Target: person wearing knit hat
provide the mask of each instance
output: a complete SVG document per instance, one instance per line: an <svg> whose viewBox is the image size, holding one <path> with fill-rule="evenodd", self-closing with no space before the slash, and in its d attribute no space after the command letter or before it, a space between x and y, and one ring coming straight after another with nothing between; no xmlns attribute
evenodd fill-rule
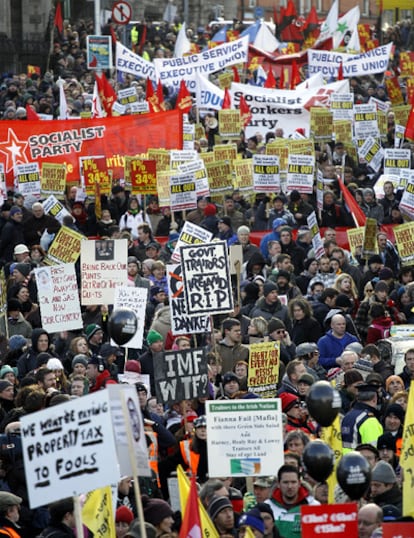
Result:
<svg viewBox="0 0 414 538"><path fill-rule="evenodd" d="M28 263L17 263L14 265L13 276L15 276L15 272L18 271L24 278L20 280L23 280L28 277L31 271L31 265Z"/></svg>
<svg viewBox="0 0 414 538"><path fill-rule="evenodd" d="M156 394L155 386L154 365L154 355L163 351L164 347L164 338L160 333L153 329L148 332L146 340L149 348L144 354L139 357L139 361L141 365L141 373L146 374L150 376L150 390L151 394Z"/></svg>
<svg viewBox="0 0 414 538"><path fill-rule="evenodd" d="M264 523L262 518L261 513L258 508L253 508L240 516L238 524L239 528L239 538L243 538L246 533L247 527L250 527L254 534L256 538L263 538L265 531Z"/></svg>
<svg viewBox="0 0 414 538"><path fill-rule="evenodd" d="M390 464L380 459L372 470L371 477L370 488L372 501L376 503L378 506L382 506L390 504L394 505L397 509L402 510L402 492L397 482L397 477L394 470Z"/></svg>
<svg viewBox="0 0 414 538"><path fill-rule="evenodd" d="M27 347L27 340L21 335L17 334L10 337L8 346L11 351L20 350L18 349L22 350L26 345Z"/></svg>
<svg viewBox="0 0 414 538"><path fill-rule="evenodd" d="M275 521L273 512L271 507L267 503L263 502L259 502L253 507L259 510L262 519L264 524L264 538L276 538L279 536L275 532L276 529L274 523Z"/></svg>
<svg viewBox="0 0 414 538"><path fill-rule="evenodd" d="M358 390L357 389L358 384L363 383L364 379L360 371L354 368L352 368L344 372L343 377L343 381L342 386L339 391L341 399L341 411L343 414L347 413L350 409L352 405L355 400Z"/></svg>
<svg viewBox="0 0 414 538"><path fill-rule="evenodd" d="M88 341L88 342L98 333L102 331L103 334L103 330L102 327L96 324L89 324L85 329L85 335Z"/></svg>
<svg viewBox="0 0 414 538"><path fill-rule="evenodd" d="M29 322L25 319L22 313L22 304L18 299L14 298L10 298L7 303L7 317L8 333L9 337L17 335L27 339L31 337L33 332L33 329Z"/></svg>
<svg viewBox="0 0 414 538"><path fill-rule="evenodd" d="M157 342L163 342L163 336L158 332L154 330L150 330L147 335L147 342L149 346L150 346Z"/></svg>
<svg viewBox="0 0 414 538"><path fill-rule="evenodd" d="M256 303L256 305L249 314L251 319L253 318L262 316L267 322L272 318L277 318L281 320L285 323L287 329L290 330L291 324L288 314L288 311L286 306L282 304L278 296L278 288L277 284L271 281L265 281L263 288L263 295Z"/></svg>
<svg viewBox="0 0 414 538"><path fill-rule="evenodd" d="M144 538L141 531L141 524L139 520L135 519L131 524L129 528L123 538ZM157 529L151 524L147 522L144 522L145 531L146 535L146 538L156 538L157 534Z"/></svg>
<svg viewBox="0 0 414 538"><path fill-rule="evenodd" d="M4 379L9 381L14 384L16 383L17 369L10 366L11 365L5 364L7 365L2 366L0 370L0 379L2 380Z"/></svg>
<svg viewBox="0 0 414 538"><path fill-rule="evenodd" d="M380 271L378 275L381 281L389 281L394 279L394 274L392 270L388 267L383 267Z"/></svg>
<svg viewBox="0 0 414 538"><path fill-rule="evenodd" d="M286 413L291 409L296 406L300 406L300 400L298 396L294 394L286 392L284 392L280 394L280 398L282 403L282 410L285 414Z"/></svg>
<svg viewBox="0 0 414 538"><path fill-rule="evenodd" d="M235 521L233 508L231 502L228 497L222 496L217 497L213 497L208 506L208 513L219 534L219 535L228 534L233 534Z"/></svg>
<svg viewBox="0 0 414 538"><path fill-rule="evenodd" d="M61 372L63 371L63 367L62 363L59 358L52 357L47 361L46 366L49 369L55 372Z"/></svg>
<svg viewBox="0 0 414 538"><path fill-rule="evenodd" d="M86 374L86 370L88 363L89 357L86 355L82 354L78 354L74 356L74 357L71 364L73 374L85 375Z"/></svg>
<svg viewBox="0 0 414 538"><path fill-rule="evenodd" d="M129 528L129 526L134 519L134 515L132 511L125 505L121 505L116 511L115 518L116 538L123 538Z"/></svg>
<svg viewBox="0 0 414 538"><path fill-rule="evenodd" d="M170 505L165 500L149 498L146 494L141 496L145 521L151 523L157 530L157 534L170 533L174 522L173 516L173 512Z"/></svg>
<svg viewBox="0 0 414 538"><path fill-rule="evenodd" d="M97 354L98 354L104 338L104 334L103 330L101 326L97 324L89 324L85 329L85 334L91 352Z"/></svg>

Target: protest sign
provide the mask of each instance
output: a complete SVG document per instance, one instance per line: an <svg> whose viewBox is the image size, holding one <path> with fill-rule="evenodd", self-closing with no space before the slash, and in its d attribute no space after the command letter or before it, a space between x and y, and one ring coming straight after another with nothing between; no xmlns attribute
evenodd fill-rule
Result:
<svg viewBox="0 0 414 538"><path fill-rule="evenodd" d="M47 259L54 263L60 264L61 263L76 263L80 255L80 247L81 241L85 240L85 237L81 234L65 226L62 226L49 247L47 254Z"/></svg>
<svg viewBox="0 0 414 538"><path fill-rule="evenodd" d="M384 151L384 175L394 175L399 176L401 169L411 169L411 153L410 149L398 149L386 148Z"/></svg>
<svg viewBox="0 0 414 538"><path fill-rule="evenodd" d="M116 463L117 457L111 419L108 391L100 391L89 395L20 417L24 464L30 505L31 509L71 496L77 495L118 482L120 477Z"/></svg>
<svg viewBox="0 0 414 538"><path fill-rule="evenodd" d="M310 230L312 240L312 244L315 258L318 259L325 255L324 243L323 243L320 232L315 212L314 210L307 218L307 223Z"/></svg>
<svg viewBox="0 0 414 538"><path fill-rule="evenodd" d="M115 288L114 299L114 309L123 308L127 308L131 310L136 314L137 322L137 328L135 333L131 339L125 344L122 347L133 349L142 349L144 328L145 321L146 305L148 298L148 288L125 286L118 286Z"/></svg>
<svg viewBox="0 0 414 538"><path fill-rule="evenodd" d="M186 304L184 294L182 273L180 264L167 265L167 278L169 293L169 301L171 317L171 331L174 336L199 333L203 334L211 332L210 316L188 316L186 310Z"/></svg>
<svg viewBox="0 0 414 538"><path fill-rule="evenodd" d="M16 164L15 169L16 180L17 188L18 192L25 196L33 195L36 196L40 195L41 189L40 183L40 179L39 164L36 162L32 162L27 164Z"/></svg>
<svg viewBox="0 0 414 538"><path fill-rule="evenodd" d="M127 240L123 239L114 240L108 239L95 241L89 240L85 240L81 242L81 305L91 305L113 304L114 300L115 288L120 285L126 285L128 280L127 273Z"/></svg>
<svg viewBox="0 0 414 538"><path fill-rule="evenodd" d="M48 194L52 194L59 197L63 196L66 186L66 167L64 164L54 163L42 163L41 174L41 191L43 195Z"/></svg>
<svg viewBox="0 0 414 538"><path fill-rule="evenodd" d="M116 59L115 66L118 71L125 72L135 76L156 81L155 69L153 63L146 60L123 45L118 40L116 43Z"/></svg>
<svg viewBox="0 0 414 538"><path fill-rule="evenodd" d="M362 257L366 259L373 255L378 253L377 232L377 223L376 219L371 218L367 218L365 223L364 232L364 238L362 246Z"/></svg>
<svg viewBox="0 0 414 538"><path fill-rule="evenodd" d="M355 228L348 228L346 231L350 250L353 256L360 255L362 251L362 247L364 238L364 227L359 227Z"/></svg>
<svg viewBox="0 0 414 538"><path fill-rule="evenodd" d="M240 138L241 124L240 114L239 110L226 109L219 111L219 132L220 136L224 139L229 139Z"/></svg>
<svg viewBox="0 0 414 538"><path fill-rule="evenodd" d="M354 97L353 93L340 94L338 93L332 93L330 101L330 106L334 121L353 121L353 111Z"/></svg>
<svg viewBox="0 0 414 538"><path fill-rule="evenodd" d="M306 193L311 194L313 191L313 186L315 171L315 160L314 156L306 155L289 154L288 159L287 184L287 191L297 190L301 193Z"/></svg>
<svg viewBox="0 0 414 538"><path fill-rule="evenodd" d="M317 169L317 186L316 195L317 207L318 211L322 211L323 207L324 184L323 172L319 169Z"/></svg>
<svg viewBox="0 0 414 538"><path fill-rule="evenodd" d="M401 178L396 175L388 175L382 174L378 179L373 187L375 193L375 197L379 200L384 198L384 184L387 182L391 182L393 186L393 189L397 190L399 187Z"/></svg>
<svg viewBox="0 0 414 538"><path fill-rule="evenodd" d="M160 353L154 355L154 361L155 383L157 399L165 404L170 404L184 400L188 400L208 397L208 369L207 360L203 349L190 349L181 351L167 351Z"/></svg>
<svg viewBox="0 0 414 538"><path fill-rule="evenodd" d="M412 219L414 219L414 175L408 179L399 206L401 211Z"/></svg>
<svg viewBox="0 0 414 538"><path fill-rule="evenodd" d="M381 146L379 139L375 139L372 137L368 137L362 145L358 149L358 154L362 162L365 162L370 165L371 168L377 172L379 171L382 165L384 155L384 151Z"/></svg>
<svg viewBox="0 0 414 538"><path fill-rule="evenodd" d="M352 121L344 120L339 121L333 121L333 136L335 141L337 142L341 141L345 144L352 144Z"/></svg>
<svg viewBox="0 0 414 538"><path fill-rule="evenodd" d="M332 128L333 123L332 114L330 110L322 108L316 107L312 107L310 110L310 135L316 140L320 142L325 141L329 142L332 138Z"/></svg>
<svg viewBox="0 0 414 538"><path fill-rule="evenodd" d="M134 476L134 467L131 463L131 457L135 458L136 465L139 476L151 476L151 473L148 461L148 452L144 427L142 415L135 386L126 384L118 385L112 384L107 387L109 392L111 416L120 471L121 476ZM128 433L127 433L128 428L130 430L133 447L133 454L129 453Z"/></svg>
<svg viewBox="0 0 414 538"><path fill-rule="evenodd" d="M227 245L225 241L218 241L213 243L185 246L181 247L181 262L183 271L184 291L186 303L186 311L191 315L227 313L233 311L233 298L230 275Z"/></svg>
<svg viewBox="0 0 414 538"><path fill-rule="evenodd" d="M57 199L54 195L50 195L43 203L43 208L45 213L50 215L63 224L63 218L66 216L71 216L69 212L63 204L62 202Z"/></svg>
<svg viewBox="0 0 414 538"><path fill-rule="evenodd" d="M194 150L195 132L195 125L187 122L183 122L183 150Z"/></svg>
<svg viewBox="0 0 414 538"><path fill-rule="evenodd" d="M412 265L414 260L414 222L410 222L394 227L394 234L399 254L401 265L405 266L408 265Z"/></svg>
<svg viewBox="0 0 414 538"><path fill-rule="evenodd" d="M409 386L409 395L407 405L407 410L404 422L402 440L402 446L400 460L400 465L405 478L402 485L403 501L402 505L404 515L414 517L414 508L412 500L413 496L412 480L414 464L414 382L412 379Z"/></svg>
<svg viewBox="0 0 414 538"><path fill-rule="evenodd" d="M170 160L169 167L174 170L178 169L180 165L186 162L194 160L198 158L198 154L196 150L192 149L193 150L170 150Z"/></svg>
<svg viewBox="0 0 414 538"><path fill-rule="evenodd" d="M196 73L207 76L212 73L232 65L247 62L248 58L248 36L223 44L197 54L191 54L185 57L169 58L154 58L154 64L156 73L156 77L164 86L170 86L179 87L181 80L184 80L189 91L194 92L196 88Z"/></svg>
<svg viewBox="0 0 414 538"><path fill-rule="evenodd" d="M235 476L269 476L276 475L278 470L283 463L283 442L281 404L279 399L251 400L206 401L207 426L208 460L209 477Z"/></svg>
<svg viewBox="0 0 414 538"><path fill-rule="evenodd" d="M361 140L366 139L369 137L378 138L380 136L377 119L377 111L374 104L362 104L360 105L354 105L354 124L353 122L355 138Z"/></svg>
<svg viewBox="0 0 414 538"><path fill-rule="evenodd" d="M185 221L175 248L171 257L172 261L179 263L181 258L180 250L182 246L189 245L195 245L210 242L213 236L213 234L207 230L199 226L188 221Z"/></svg>
<svg viewBox="0 0 414 538"><path fill-rule="evenodd" d="M238 155L237 150L237 146L234 142L230 144L216 144L213 149L214 156L216 161L226 161L231 165L234 160L236 160Z"/></svg>
<svg viewBox="0 0 414 538"><path fill-rule="evenodd" d="M248 378L247 382L249 390L263 398L274 398L276 395L280 361L280 342L263 342L249 345L249 363Z"/></svg>
<svg viewBox="0 0 414 538"><path fill-rule="evenodd" d="M410 522L402 522L390 521L382 524L382 538L414 538L414 523Z"/></svg>
<svg viewBox="0 0 414 538"><path fill-rule="evenodd" d="M197 208L197 194L195 181L193 175L188 173L185 174L181 173L180 174L174 173L170 178L170 203L172 211L177 211L193 209Z"/></svg>
<svg viewBox="0 0 414 538"><path fill-rule="evenodd" d="M356 503L345 503L343 504L323 505L315 506L303 505L300 507L301 513L301 529L303 538L316 538L322 536L332 536L353 537L358 535L358 522L357 520L358 508Z"/></svg>
<svg viewBox="0 0 414 538"><path fill-rule="evenodd" d="M239 189L239 190L244 192L253 190L253 182L252 184L253 176L253 163L252 159L241 159L233 161L233 167L235 175L235 188Z"/></svg>
<svg viewBox="0 0 414 538"><path fill-rule="evenodd" d="M82 523L92 532L94 536L115 536L116 532L115 525L115 517L113 507L111 486L92 491L87 494L82 507Z"/></svg>
<svg viewBox="0 0 414 538"><path fill-rule="evenodd" d="M74 264L63 264L59 266L34 268L34 272L38 291L41 318L43 326L48 328L51 333L57 333L61 331L69 331L83 328L83 322L80 309L78 288Z"/></svg>
<svg viewBox="0 0 414 538"><path fill-rule="evenodd" d="M136 91L135 87L128 87L130 88L121 89L117 91L118 100L123 106L127 106L138 101L138 95Z"/></svg>
<svg viewBox="0 0 414 538"><path fill-rule="evenodd" d="M205 164L201 159L197 159L197 160L186 162L180 165L178 169L181 173L185 174L192 175L195 182L197 197L208 196L210 195L209 183L206 169Z"/></svg>
<svg viewBox="0 0 414 538"><path fill-rule="evenodd" d="M221 160L205 164L209 181L209 186L211 194L224 193L227 191L232 191L233 189L231 169L231 165L229 161Z"/></svg>
<svg viewBox="0 0 414 538"><path fill-rule="evenodd" d="M95 196L95 184L98 184L100 188L101 194L110 194L111 190L111 179L108 170L106 158L102 156L100 157L88 157L82 160L82 167L83 173L82 175L84 188L87 195L91 196Z"/></svg>
<svg viewBox="0 0 414 538"><path fill-rule="evenodd" d="M274 192L278 193L280 190L279 159L276 155L261 155L255 154L253 157L253 189L257 192Z"/></svg>
<svg viewBox="0 0 414 538"><path fill-rule="evenodd" d="M109 35L87 35L87 65L88 69L103 70L110 69L113 67L112 60L112 37Z"/></svg>
<svg viewBox="0 0 414 538"><path fill-rule="evenodd" d="M139 194L157 194L157 180L156 161L154 160L132 158L128 160L129 168L129 175L131 186L132 195Z"/></svg>

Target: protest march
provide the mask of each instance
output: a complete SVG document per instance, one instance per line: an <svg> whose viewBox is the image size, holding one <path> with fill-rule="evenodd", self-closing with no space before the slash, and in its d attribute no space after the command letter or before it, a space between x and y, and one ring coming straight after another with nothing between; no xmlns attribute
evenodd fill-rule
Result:
<svg viewBox="0 0 414 538"><path fill-rule="evenodd" d="M308 538L319 536L410 537L413 529L412 474L414 463L414 240L414 55L414 25L407 19L386 30L361 23L359 5L340 15L336 0L322 21L313 7L305 20L291 0L270 19L194 28L183 23L138 23L127 33L111 19L98 35L86 21L64 20L60 0L54 7L47 71L28 65L26 74L2 74L0 98L0 536L35 537L185 538L189 537Z"/></svg>

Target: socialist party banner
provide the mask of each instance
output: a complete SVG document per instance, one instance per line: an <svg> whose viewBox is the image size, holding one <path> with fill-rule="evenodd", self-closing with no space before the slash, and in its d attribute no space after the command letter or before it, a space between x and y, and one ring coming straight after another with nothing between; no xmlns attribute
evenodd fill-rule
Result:
<svg viewBox="0 0 414 538"><path fill-rule="evenodd" d="M80 156L102 155L106 157L107 167L113 171L113 179L124 178L124 155L134 155L145 152L150 148L180 149L182 145L182 113L176 110L159 113L95 119L39 121L0 121L0 162L4 163L7 182L9 186L13 185L13 169L15 165L36 162L41 166L43 162L56 163L65 163L67 167L67 181L79 181L80 176L79 161Z"/></svg>
<svg viewBox="0 0 414 538"><path fill-rule="evenodd" d="M392 46L394 44L390 43L389 44L372 49L362 54L354 55L343 53L310 49L308 51L308 69L309 75L313 75L321 71L325 79L337 78L340 63L342 62L343 66L343 77L348 78L355 76L361 76L384 72L387 68Z"/></svg>
<svg viewBox="0 0 414 538"><path fill-rule="evenodd" d="M116 55L115 68L119 71L131 74L136 76L156 81L155 69L153 64L142 57L136 54L126 47L117 41L116 44Z"/></svg>
<svg viewBox="0 0 414 538"><path fill-rule="evenodd" d="M157 399L165 404L169 404L185 400L200 398L206 398L208 395L208 370L207 359L203 349L192 349L181 351L167 351L163 353L158 353L154 355L154 361L155 383Z"/></svg>
<svg viewBox="0 0 414 538"><path fill-rule="evenodd" d="M248 36L226 43L200 53L176 58L155 58L154 62L157 79L164 85L169 86L179 87L181 80L184 80L189 91L195 91L196 87L196 74L198 73L206 76L231 65L247 62L248 58Z"/></svg>
<svg viewBox="0 0 414 538"><path fill-rule="evenodd" d="M304 128L309 133L310 113L311 107L317 107L330 108L330 95L336 92L343 93L349 92L349 80L343 80L334 83L308 89L304 87L294 90L278 90L237 83L232 83L231 92L233 106L238 107L243 94L252 114L252 118L246 129L246 137L254 136L257 131L264 135L268 132L280 126L284 129L284 137L292 136L297 128Z"/></svg>

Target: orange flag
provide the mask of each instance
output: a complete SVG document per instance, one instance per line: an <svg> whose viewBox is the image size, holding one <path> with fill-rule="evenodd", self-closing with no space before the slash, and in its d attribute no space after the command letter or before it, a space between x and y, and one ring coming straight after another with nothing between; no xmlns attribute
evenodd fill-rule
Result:
<svg viewBox="0 0 414 538"><path fill-rule="evenodd" d="M196 481L194 475L191 479L190 491L185 509L183 520L179 534L179 538L189 538L200 537L202 536L202 532L198 500Z"/></svg>
<svg viewBox="0 0 414 538"><path fill-rule="evenodd" d="M113 105L117 99L117 96L115 90L109 82L104 73L100 76L95 74L98 90L99 96L103 107L108 117L112 117L112 109Z"/></svg>
<svg viewBox="0 0 414 538"><path fill-rule="evenodd" d="M177 96L175 108L180 110L184 113L188 113L192 107L192 98L190 93L186 85L184 80L181 80L180 85L179 91Z"/></svg>
<svg viewBox="0 0 414 538"><path fill-rule="evenodd" d="M248 105L243 95L241 95L239 104L240 116L242 124L244 128L250 123L252 116L252 114Z"/></svg>
<svg viewBox="0 0 414 538"><path fill-rule="evenodd" d="M264 85L265 88L269 88L272 89L276 88L276 81L273 72L274 71L270 68L265 82Z"/></svg>
<svg viewBox="0 0 414 538"><path fill-rule="evenodd" d="M224 96L223 100L222 109L231 109L231 97L227 87L224 91Z"/></svg>

